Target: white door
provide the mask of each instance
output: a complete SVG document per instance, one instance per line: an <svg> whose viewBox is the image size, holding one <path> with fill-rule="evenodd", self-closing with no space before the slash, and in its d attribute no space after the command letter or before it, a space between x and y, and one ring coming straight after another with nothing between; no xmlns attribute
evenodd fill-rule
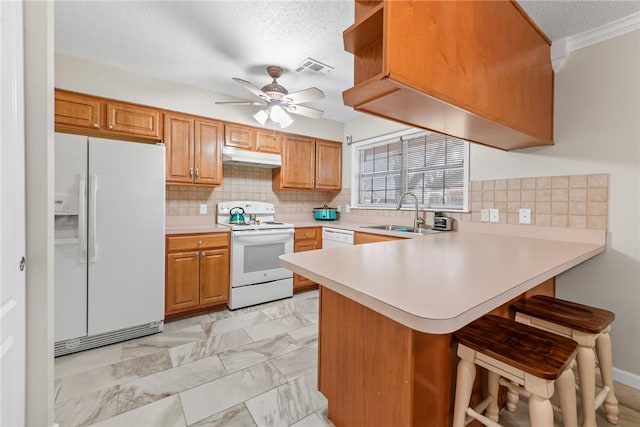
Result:
<svg viewBox="0 0 640 427"><path fill-rule="evenodd" d="M25 425L25 309L25 278L23 257L25 253L25 198L24 131L23 54L22 39L23 25L22 2L10 2L0 1L0 41L1 45L0 66L0 116L2 121L0 125L0 306L0 426L18 426Z"/></svg>
<svg viewBox="0 0 640 427"><path fill-rule="evenodd" d="M93 335L164 320L164 238L165 196L164 167L165 151L163 145L148 144L90 138L89 142L88 269L88 334Z"/></svg>

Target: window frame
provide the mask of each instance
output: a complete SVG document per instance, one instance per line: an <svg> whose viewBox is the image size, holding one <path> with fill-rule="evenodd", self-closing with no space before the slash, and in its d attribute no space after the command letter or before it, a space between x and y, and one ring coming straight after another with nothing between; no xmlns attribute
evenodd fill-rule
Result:
<svg viewBox="0 0 640 427"><path fill-rule="evenodd" d="M438 133L424 130L414 129L406 129L404 130L366 139L352 143L350 152L351 158L351 209L358 209L385 210L396 210L395 204L384 204L368 205L359 203L360 185L360 163L359 150L365 148L370 148L395 142L407 140ZM469 212L470 175L469 171L470 167L470 142L461 138L451 137L464 141L464 152L463 203L463 207L456 209L439 207L435 208L420 204L418 209L424 211ZM403 156L401 172L401 181L404 192L407 186L406 149L402 149ZM402 210L411 210L415 209L414 205L410 200L404 199ZM405 207L408 203L412 207Z"/></svg>

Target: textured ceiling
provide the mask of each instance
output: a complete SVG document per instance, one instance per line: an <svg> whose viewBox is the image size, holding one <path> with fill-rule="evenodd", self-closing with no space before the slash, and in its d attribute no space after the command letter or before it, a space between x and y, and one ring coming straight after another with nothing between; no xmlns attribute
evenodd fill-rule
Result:
<svg viewBox="0 0 640 427"><path fill-rule="evenodd" d="M325 110L325 118L343 122L358 116L356 112L342 104L342 91L352 86L353 58L343 50L342 31L353 23L353 2L348 0L176 1L67 1L55 0L55 52L87 59L247 100L257 100L253 95L232 81L231 77L239 77L261 87L271 81L265 71L267 65L280 65L286 70L278 82L292 92L314 86L324 91L326 99L304 105ZM542 30L553 40L585 31L640 10L640 1L519 1ZM293 71L308 56L335 68L327 74ZM255 107L227 107L247 109L247 116L255 111Z"/></svg>
<svg viewBox="0 0 640 427"><path fill-rule="evenodd" d="M575 0L568 1L552 0L518 0L518 2L527 13L551 40L557 40L569 36L575 35L611 22L640 11L640 0L624 1L602 0L593 1Z"/></svg>

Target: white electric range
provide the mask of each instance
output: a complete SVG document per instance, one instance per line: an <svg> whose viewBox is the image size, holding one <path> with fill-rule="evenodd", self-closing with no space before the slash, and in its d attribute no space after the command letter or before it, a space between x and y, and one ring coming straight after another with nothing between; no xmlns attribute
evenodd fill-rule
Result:
<svg viewBox="0 0 640 427"><path fill-rule="evenodd" d="M279 256L293 251L294 225L275 221L275 209L272 203L249 201L231 201L217 204L217 224L231 227L231 252L230 295L228 305L231 310L293 296L293 272L280 266Z"/></svg>

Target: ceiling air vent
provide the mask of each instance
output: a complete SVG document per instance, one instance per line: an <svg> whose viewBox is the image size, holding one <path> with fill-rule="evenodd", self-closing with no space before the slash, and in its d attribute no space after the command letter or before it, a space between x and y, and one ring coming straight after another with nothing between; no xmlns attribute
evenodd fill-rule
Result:
<svg viewBox="0 0 640 427"><path fill-rule="evenodd" d="M328 65L309 57L302 61L302 63L294 70L297 72L308 72L324 74L328 73L335 68Z"/></svg>

